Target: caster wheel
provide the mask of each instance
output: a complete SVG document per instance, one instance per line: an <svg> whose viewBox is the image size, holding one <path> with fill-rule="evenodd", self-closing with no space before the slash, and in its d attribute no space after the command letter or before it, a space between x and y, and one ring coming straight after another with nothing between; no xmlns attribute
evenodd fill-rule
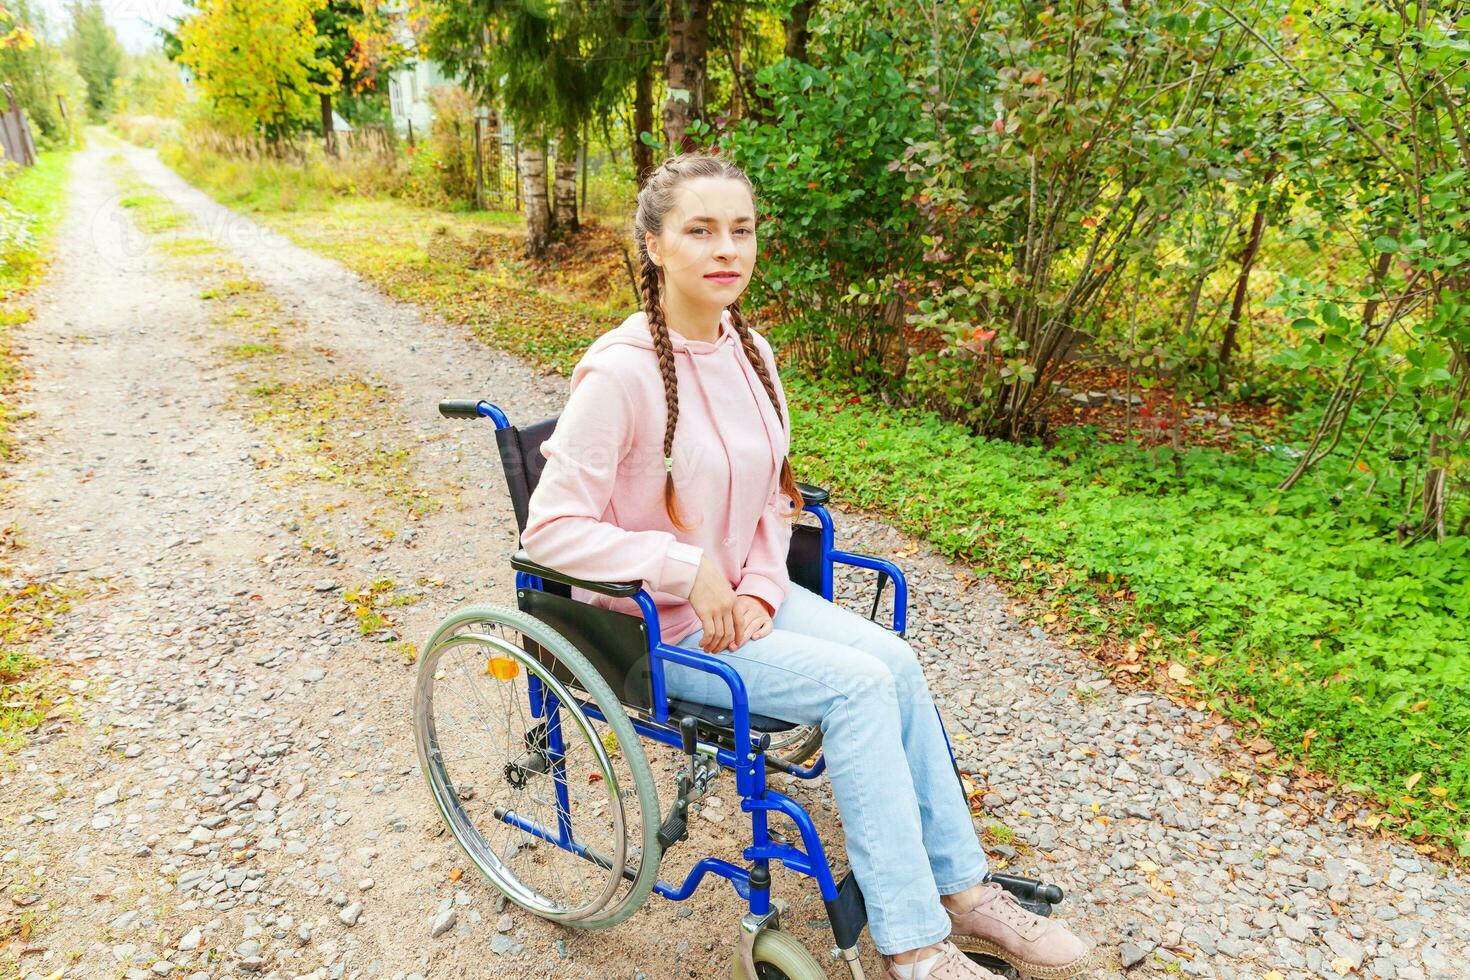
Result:
<svg viewBox="0 0 1470 980"><path fill-rule="evenodd" d="M737 954L733 960L731 974L732 980L827 980L828 975L816 958L810 953L802 943L789 934L773 928L762 930L754 943L753 956L757 973L756 979L748 977L741 959Z"/></svg>

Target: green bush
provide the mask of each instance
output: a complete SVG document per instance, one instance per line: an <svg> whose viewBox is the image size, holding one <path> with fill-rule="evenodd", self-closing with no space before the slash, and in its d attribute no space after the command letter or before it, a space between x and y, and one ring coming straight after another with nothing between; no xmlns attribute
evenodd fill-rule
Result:
<svg viewBox="0 0 1470 980"><path fill-rule="evenodd" d="M1408 832L1452 840L1470 856L1470 757L1462 750L1470 718L1470 541L1463 537L1406 548L1383 530L1393 519L1372 496L1276 492L1275 487L1292 462L1267 452L1233 454L1211 449L1153 452L1098 443L1086 429L1069 430L1051 450L985 440L922 409L895 412L878 402L852 407L794 374L786 383L792 399L798 470L804 480L830 485L843 503L890 512L903 526L1020 589L1055 588L1082 628L1126 639L1156 632L1171 640L1163 651L1187 661L1195 682L1227 715L1258 721L1283 755L1300 756L1349 782L1368 787L1406 819Z"/></svg>

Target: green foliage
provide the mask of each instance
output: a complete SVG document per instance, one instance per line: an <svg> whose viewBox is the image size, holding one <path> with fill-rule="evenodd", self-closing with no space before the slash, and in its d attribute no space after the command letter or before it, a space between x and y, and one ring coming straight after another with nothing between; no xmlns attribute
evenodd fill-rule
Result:
<svg viewBox="0 0 1470 980"><path fill-rule="evenodd" d="M177 66L157 50L137 56L124 57L121 75L117 81L116 108L118 113L167 119L176 118L186 98L186 91Z"/></svg>
<svg viewBox="0 0 1470 980"><path fill-rule="evenodd" d="M894 413L878 403L849 407L809 381L793 376L786 383L793 408L794 460L801 478L827 486L845 503L891 513L903 526L1020 589L1055 588L1095 630L1123 637L1143 635L1149 625L1197 656L1198 682L1227 714L1258 720L1283 754L1298 755L1307 731L1307 760L1350 781L1367 785L1410 821L1408 829L1470 845L1470 825L1453 807L1470 808L1470 759L1457 750L1470 724L1470 541L1462 537L1406 550L1380 530L1387 517L1373 499L1358 494L1333 505L1319 496L1279 493L1274 487L1291 464L1268 453L1234 455L1214 450L1189 451L1175 467L1173 455L1100 444L1075 429L1052 450L979 439L925 410ZM1418 772L1417 793L1404 786Z"/></svg>
<svg viewBox="0 0 1470 980"><path fill-rule="evenodd" d="M1156 265L1161 239L1175 221L1181 238L1197 237L1186 205L1202 182L1239 180L1247 175L1227 146L1242 135L1215 106L1238 84L1219 50L1240 45L1240 30L1222 31L1199 5L1186 1L1129 8L1069 2L1044 9L939 6L875 12L864 4L832 9L814 47L817 65L783 61L758 75L772 111L726 133L721 145L750 170L768 210L764 286L777 302L805 365L823 364L931 405L981 431L1015 437L1041 429L1052 376L1082 330L1095 330L1114 306L1121 269ZM1195 265L1218 257L1234 226L1218 222ZM1189 359L1171 359L1175 375Z"/></svg>
<svg viewBox="0 0 1470 980"><path fill-rule="evenodd" d="M18 371L10 340L11 327L31 317L24 295L42 274L52 234L61 210L70 152L43 152L35 166L23 169L0 160L0 460L8 464L16 454L10 431L12 412L11 399ZM50 626L52 616L65 609L73 594L53 584L32 583L9 567L7 557L17 531L11 526L0 529L0 632L0 748L8 748L43 719L50 705L51 687L36 677L45 662L27 650L27 642Z"/></svg>
<svg viewBox="0 0 1470 980"><path fill-rule="evenodd" d="M32 0L8 0L0 6L0 79L9 85L29 121L38 151L67 145L73 140L77 118L83 114L86 95L85 84L65 52L46 39L54 33L46 18L46 7ZM64 101L73 119L71 126L63 116L57 97Z"/></svg>
<svg viewBox="0 0 1470 980"><path fill-rule="evenodd" d="M68 52L86 86L86 109L93 119L102 119L111 112L115 99L115 83L121 74L124 52L112 28L107 24L99 0L73 0L68 9L71 19L71 32L67 42Z"/></svg>
<svg viewBox="0 0 1470 980"><path fill-rule="evenodd" d="M274 144L288 138L319 109L317 93L335 91L342 71L322 55L323 41L317 33L313 17L325 0L202 0L196 13L181 24L177 33L181 49L178 60L192 70L218 124L237 133L259 133Z"/></svg>
<svg viewBox="0 0 1470 980"><path fill-rule="evenodd" d="M760 93L772 102L770 120L751 118L730 131L720 145L750 176L757 189L758 226L762 244L752 296L780 310L771 336L794 350L807 368L827 367L835 378L859 372L875 378L882 374L902 324L900 294L909 278L922 273L921 216L910 207L912 194L907 177L889 166L926 127L919 96L902 75L905 59L895 37L874 28L857 49L841 52L839 63L825 68L788 60L759 72ZM850 298L850 284L866 284L866 291Z"/></svg>

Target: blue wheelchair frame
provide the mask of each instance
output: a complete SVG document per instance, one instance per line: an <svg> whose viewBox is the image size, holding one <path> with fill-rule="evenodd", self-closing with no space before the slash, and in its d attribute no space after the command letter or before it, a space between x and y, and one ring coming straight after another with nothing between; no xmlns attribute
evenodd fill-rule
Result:
<svg viewBox="0 0 1470 980"><path fill-rule="evenodd" d="M742 951L748 977L757 976L750 955L756 933L777 920L770 894L770 865L773 861L816 880L837 942L833 950L858 979L862 976L855 943L866 922L860 891L850 873L839 883L834 877L812 818L798 802L766 785L769 733L752 733L749 697L742 678L728 663L715 656L662 642L657 609L651 596L641 587L633 597L647 625L653 721L627 715L638 735L689 752L689 742L670 717L664 674L665 663L674 663L715 675L730 689L732 748L706 740L699 743L699 754L713 757L721 768L734 771L741 810L751 815L751 843L741 853L751 864L748 869L714 857L700 858L678 886L657 879L652 890L673 901L687 900L709 874L727 879L750 910L742 922ZM576 840L571 825L563 740L556 699L533 674L528 680L532 716L546 720L547 746L558 802L557 827L550 828L511 812L503 812L500 819L524 832L606 867L607 860ZM820 523L821 595L831 602L833 565L840 564L879 572L879 597L888 578L896 585L891 630L906 636L908 591L904 574L891 560L835 549L832 517L822 503L807 503L804 509L814 514ZM772 812L787 815L799 831L802 847L772 838L767 821ZM483 401L459 403L466 417L472 404L475 414L492 419L498 430L511 427L506 414L493 403ZM796 778L811 779L826 771L825 753L808 766L781 767ZM545 589L544 577L517 570L516 589ZM577 705L588 717L607 722L597 704L577 698ZM1012 882L1043 887L1029 879L994 876L1013 891ZM952 764L955 756L945 733Z"/></svg>

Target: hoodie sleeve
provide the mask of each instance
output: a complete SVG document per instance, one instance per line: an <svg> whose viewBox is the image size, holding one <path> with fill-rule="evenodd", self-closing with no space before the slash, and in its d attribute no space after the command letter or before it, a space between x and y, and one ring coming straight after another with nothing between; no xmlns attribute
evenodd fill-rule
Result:
<svg viewBox="0 0 1470 980"><path fill-rule="evenodd" d="M737 595L750 595L762 600L769 606L774 614L789 596L791 586L787 565L787 560L793 528L789 515L794 504L788 496L778 488L773 491L759 519L752 544L735 591ZM768 343L756 333L757 344L765 358L778 398L787 450L790 442L790 418L783 387Z"/></svg>
<svg viewBox="0 0 1470 980"><path fill-rule="evenodd" d="M609 367L583 361L575 372L570 395L554 431L540 446L546 464L528 504L527 525L521 536L522 545L532 560L581 579L608 582L643 581L650 589L688 598L704 551L697 546L678 541L672 533L660 530L631 531L601 519L613 495L617 466L633 445L633 415L631 401L618 378Z"/></svg>

